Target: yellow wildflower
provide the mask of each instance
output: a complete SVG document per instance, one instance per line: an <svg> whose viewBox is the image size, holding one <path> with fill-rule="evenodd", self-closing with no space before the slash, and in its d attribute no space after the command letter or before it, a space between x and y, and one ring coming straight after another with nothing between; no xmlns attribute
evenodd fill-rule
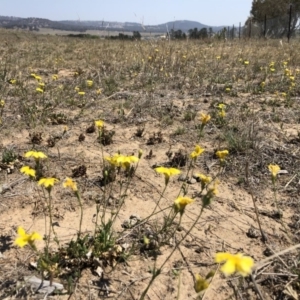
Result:
<svg viewBox="0 0 300 300"><path fill-rule="evenodd" d="M210 115L202 113L200 113L200 121L201 121L203 125L205 125L210 121L211 117Z"/></svg>
<svg viewBox="0 0 300 300"><path fill-rule="evenodd" d="M269 171L271 172L272 178L276 178L276 177L278 174L280 170L280 167L276 164L270 164L268 167Z"/></svg>
<svg viewBox="0 0 300 300"><path fill-rule="evenodd" d="M85 92L81 91L80 92L79 90L78 95L85 95Z"/></svg>
<svg viewBox="0 0 300 300"><path fill-rule="evenodd" d="M5 101L4 100L0 100L0 107L4 107L5 105Z"/></svg>
<svg viewBox="0 0 300 300"><path fill-rule="evenodd" d="M34 246L34 241L37 240L41 240L42 238L38 233L34 232L30 233L32 234L27 234L25 230L20 226L19 228L18 226L17 232L19 236L20 237L17 237L14 243L16 245L22 248L23 247L28 244L31 246Z"/></svg>
<svg viewBox="0 0 300 300"><path fill-rule="evenodd" d="M260 86L263 88L265 87L265 82L263 82L265 81L261 82Z"/></svg>
<svg viewBox="0 0 300 300"><path fill-rule="evenodd" d="M148 239L147 236L143 236L143 239L144 245L149 245L150 241L149 237Z"/></svg>
<svg viewBox="0 0 300 300"><path fill-rule="evenodd" d="M139 161L139 158L134 156L127 156L119 155L119 157L117 159L117 163L124 168L128 169L129 168L131 163L134 163Z"/></svg>
<svg viewBox="0 0 300 300"><path fill-rule="evenodd" d="M41 88L43 89L45 87L45 83L41 82L38 83L40 87Z"/></svg>
<svg viewBox="0 0 300 300"><path fill-rule="evenodd" d="M207 194L217 195L218 193L217 186L219 185L219 181L217 179L213 184L213 185L208 188L208 190Z"/></svg>
<svg viewBox="0 0 300 300"><path fill-rule="evenodd" d="M118 161L118 159L120 156L120 154L115 154L111 157L105 157L104 159L108 161L111 165L119 167L120 165Z"/></svg>
<svg viewBox="0 0 300 300"><path fill-rule="evenodd" d="M226 107L227 106L223 103L219 103L221 104L218 104L217 108L221 109L219 110L224 110Z"/></svg>
<svg viewBox="0 0 300 300"><path fill-rule="evenodd" d="M219 60L221 59L221 56L217 56L216 59Z"/></svg>
<svg viewBox="0 0 300 300"><path fill-rule="evenodd" d="M203 196L202 201L203 207L205 207L210 204L214 196L216 196L218 193L217 186L219 183L219 181L215 181L213 185L208 187L207 193Z"/></svg>
<svg viewBox="0 0 300 300"><path fill-rule="evenodd" d="M52 75L52 79L55 80L59 79L58 78L58 76L59 75L56 74Z"/></svg>
<svg viewBox="0 0 300 300"><path fill-rule="evenodd" d="M227 156L229 153L229 151L228 150L224 150L220 151L220 150L216 152L217 157L221 160L219 161L224 161Z"/></svg>
<svg viewBox="0 0 300 300"><path fill-rule="evenodd" d="M27 158L29 157L33 157L38 160L39 159L43 159L47 158L47 154L46 156L43 152L39 151L35 151L34 150L26 152L24 156Z"/></svg>
<svg viewBox="0 0 300 300"><path fill-rule="evenodd" d="M202 187L203 188L212 181L212 178L209 176L204 175L204 174L199 173L194 175L198 178L200 178L201 183Z"/></svg>
<svg viewBox="0 0 300 300"><path fill-rule="evenodd" d="M232 274L236 272L240 273L244 277L251 274L253 265L254 265L254 262L252 258L248 256L244 256L240 253L233 255L229 253L223 252L219 252L221 253L216 253L215 258L215 262L217 263L221 263L225 261L225 264L221 267L221 271L227 276Z"/></svg>
<svg viewBox="0 0 300 300"><path fill-rule="evenodd" d="M175 168L168 168L162 167L159 167L155 168L155 170L156 172L164 175L165 177L165 184L167 185L169 181L169 179L171 176L180 174L181 171Z"/></svg>
<svg viewBox="0 0 300 300"><path fill-rule="evenodd" d="M47 189L51 189L54 185L55 183L59 182L59 180L55 178L49 177L47 178L42 178L38 181L38 185L44 186Z"/></svg>
<svg viewBox="0 0 300 300"><path fill-rule="evenodd" d="M204 152L204 149L202 148L198 145L197 146L196 144L195 149L190 155L190 158L195 159L201 154Z"/></svg>
<svg viewBox="0 0 300 300"><path fill-rule="evenodd" d="M36 173L36 171L28 166L23 166L20 170L20 172L24 174L29 176L30 177L35 177Z"/></svg>
<svg viewBox="0 0 300 300"><path fill-rule="evenodd" d="M244 65L249 65L249 61L247 60L245 60L244 63Z"/></svg>
<svg viewBox="0 0 300 300"><path fill-rule="evenodd" d="M270 68L271 73L272 72L275 72L275 68Z"/></svg>
<svg viewBox="0 0 300 300"><path fill-rule="evenodd" d="M195 274L195 283L194 288L197 293L201 292L208 288L209 284L206 279L199 275L200 274Z"/></svg>
<svg viewBox="0 0 300 300"><path fill-rule="evenodd" d="M180 196L174 201L174 206L176 211L181 213L182 215L184 211L184 210L186 206L187 205L194 202L195 200L192 199L188 197L184 197Z"/></svg>
<svg viewBox="0 0 300 300"><path fill-rule="evenodd" d="M226 92L230 92L231 90L228 86L225 90Z"/></svg>
<svg viewBox="0 0 300 300"><path fill-rule="evenodd" d="M67 177L63 183L63 187L67 188L71 188L74 192L77 192L78 191L76 182L71 179L72 178Z"/></svg>
<svg viewBox="0 0 300 300"><path fill-rule="evenodd" d="M11 79L7 81L11 84L14 84L18 81L15 79Z"/></svg>
<svg viewBox="0 0 300 300"><path fill-rule="evenodd" d="M86 83L88 87L92 87L93 85L93 81L91 80L87 80Z"/></svg>
<svg viewBox="0 0 300 300"><path fill-rule="evenodd" d="M42 80L42 78L41 77L36 75L34 78L38 81Z"/></svg>
<svg viewBox="0 0 300 300"><path fill-rule="evenodd" d="M96 93L98 94L98 95L102 93L102 90L101 89L97 89Z"/></svg>
<svg viewBox="0 0 300 300"><path fill-rule="evenodd" d="M223 118L227 115L226 114L225 110L221 109L223 110L219 111L219 113L218 113L221 118Z"/></svg>
<svg viewBox="0 0 300 300"><path fill-rule="evenodd" d="M290 76L291 71L287 68L284 70L284 72L286 76Z"/></svg>
<svg viewBox="0 0 300 300"><path fill-rule="evenodd" d="M95 126L99 129L103 127L104 127L104 121L100 120L96 120L98 121L95 121Z"/></svg>
<svg viewBox="0 0 300 300"><path fill-rule="evenodd" d="M44 90L40 88L36 88L36 91L39 93L44 93Z"/></svg>
<svg viewBox="0 0 300 300"><path fill-rule="evenodd" d="M76 92L79 92L80 90L80 88L76 86L75 89Z"/></svg>
<svg viewBox="0 0 300 300"><path fill-rule="evenodd" d="M295 77L293 76L291 76L289 77L291 81L294 81L295 79Z"/></svg>

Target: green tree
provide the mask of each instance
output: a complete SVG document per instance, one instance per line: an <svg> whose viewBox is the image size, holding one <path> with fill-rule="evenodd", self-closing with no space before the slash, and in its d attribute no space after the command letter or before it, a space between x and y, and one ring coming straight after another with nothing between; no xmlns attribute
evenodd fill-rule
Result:
<svg viewBox="0 0 300 300"><path fill-rule="evenodd" d="M207 28L202 28L199 32L198 36L201 40L202 39L208 38L208 32Z"/></svg>
<svg viewBox="0 0 300 300"><path fill-rule="evenodd" d="M288 29L289 13L290 3L292 6L291 33L295 32L300 16L300 0L253 0L251 9L250 13L252 17L252 21L253 25L258 26L262 33L264 26L265 15L267 19L267 32L269 36L276 37L281 37L287 35Z"/></svg>
<svg viewBox="0 0 300 300"><path fill-rule="evenodd" d="M191 39L197 39L198 37L198 28L196 28L188 30L190 40Z"/></svg>
<svg viewBox="0 0 300 300"><path fill-rule="evenodd" d="M133 31L133 39L138 40L142 39L141 38L141 35L139 31Z"/></svg>

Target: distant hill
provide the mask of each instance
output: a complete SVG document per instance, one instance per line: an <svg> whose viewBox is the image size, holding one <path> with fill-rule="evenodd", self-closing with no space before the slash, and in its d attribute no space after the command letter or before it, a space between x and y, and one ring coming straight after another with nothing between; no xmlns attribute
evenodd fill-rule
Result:
<svg viewBox="0 0 300 300"><path fill-rule="evenodd" d="M195 21L183 20L176 20L178 21L169 22L155 26L145 26L155 30L164 31L173 29L176 30L181 30L184 32L188 32L189 28L190 29L198 28L199 30L203 28L213 28L211 29L215 32L217 32L223 29L226 26L213 26L205 25L201 23Z"/></svg>
<svg viewBox="0 0 300 300"><path fill-rule="evenodd" d="M214 32L218 32L220 30L224 28L224 26L209 26L195 21L183 20L174 21L165 23L157 25L144 25L139 23L129 22L119 22L97 21L80 21L80 24L85 27L92 29L92 28L100 30L112 30L135 31L143 31L162 32L166 32L172 29L177 30L181 30L186 32L190 29L199 28L197 29L207 28L211 27ZM75 26L78 26L79 22L77 21L59 21L62 23Z"/></svg>
<svg viewBox="0 0 300 300"><path fill-rule="evenodd" d="M183 30L181 31L186 32L190 29L198 28L199 30L205 27L207 28L211 27L214 32L217 32L225 26L209 26L198 22L185 20L179 21L168 22L163 24L155 25L143 25L138 23L130 22L119 22L97 21L74 21L70 20L60 21L52 21L48 19L38 18L24 18L4 16L0 16L0 27L7 28L17 28L26 29L30 30L37 31L41 28L46 28L69 31L77 31L84 32L88 30L96 30L119 31L123 31L130 32L137 31L144 32L142 31L153 32L165 33L171 29L178 30Z"/></svg>

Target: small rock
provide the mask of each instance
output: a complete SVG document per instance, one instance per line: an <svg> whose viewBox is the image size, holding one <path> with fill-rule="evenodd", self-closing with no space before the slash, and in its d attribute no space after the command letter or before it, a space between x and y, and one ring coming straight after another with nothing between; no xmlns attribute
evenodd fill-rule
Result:
<svg viewBox="0 0 300 300"><path fill-rule="evenodd" d="M142 220L140 219L142 218L138 215L136 214L132 214L134 215L131 215L129 219L136 219L138 221Z"/></svg>
<svg viewBox="0 0 300 300"><path fill-rule="evenodd" d="M182 174L182 176L181 174L178 178L178 181L183 181L184 182L188 180L188 177L187 176Z"/></svg>
<svg viewBox="0 0 300 300"><path fill-rule="evenodd" d="M252 227L250 228L249 229L247 233L247 236L250 238L258 238L260 235L259 231Z"/></svg>
<svg viewBox="0 0 300 300"><path fill-rule="evenodd" d="M125 243L120 246L125 250L125 251L130 248L130 244L129 243Z"/></svg>
<svg viewBox="0 0 300 300"><path fill-rule="evenodd" d="M103 272L103 270L99 265L95 271L96 274L101 278L102 278L104 270Z"/></svg>
<svg viewBox="0 0 300 300"><path fill-rule="evenodd" d="M268 257L272 255L273 254L272 251L268 248L266 248L263 252L264 255Z"/></svg>
<svg viewBox="0 0 300 300"><path fill-rule="evenodd" d="M54 292L56 288L58 290L63 290L63 285L59 283L53 282L52 281L50 286L50 281L46 280L42 280L38 278L35 276L25 276L24 279L25 282L30 285L32 289L36 292L46 294L50 294Z"/></svg>
<svg viewBox="0 0 300 300"><path fill-rule="evenodd" d="M196 179L192 178L186 181L188 182L186 183L190 184L194 184L198 181Z"/></svg>

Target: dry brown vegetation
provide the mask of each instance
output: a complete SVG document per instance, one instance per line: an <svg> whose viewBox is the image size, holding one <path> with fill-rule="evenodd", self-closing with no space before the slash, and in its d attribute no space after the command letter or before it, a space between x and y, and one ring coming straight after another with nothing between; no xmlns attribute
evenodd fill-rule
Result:
<svg viewBox="0 0 300 300"><path fill-rule="evenodd" d="M80 39L1 30L0 63L0 127L0 299L38 299L32 284L25 283L28 275L63 284L63 290L45 296L51 299L139 299L160 266L165 264L147 292L145 299L256 299L297 299L300 289L299 251L294 247L299 244L300 214L299 206L300 196L300 98L299 94L300 70L299 41L281 45L278 40L204 41L148 41L132 42ZM49 157L43 161L39 176L56 178L60 180L51 190L51 217L57 240L52 238L48 247L47 262L41 263L47 241L45 226L49 224L49 194L37 182L20 173L20 167L27 165L35 167L34 161L23 156L29 150L41 151ZM243 253L253 258L256 264L252 275L244 278L238 275L224 277L214 259L215 252ZM218 179L217 193L194 226L203 205L204 195L196 173L202 173ZM132 170L111 169L104 158L119 152L123 155L138 155L140 148L144 154ZM17 226L43 234L45 241L36 241L37 253L28 247L18 248L14 244ZM174 200L182 193L196 200L187 206L182 217L172 216ZM81 208L73 192L61 186L67 176L77 181L82 207L83 217L80 236L78 232ZM204 277L211 271L215 272L207 289L198 296L194 289L195 273ZM172 176L166 188L163 176L153 170L159 166L179 168L180 176ZM268 164L277 164L282 168L273 186ZM194 162L189 157L197 144L206 149ZM200 112L212 115L201 133ZM216 156L216 150L229 150L224 164ZM103 119L105 126L99 132L93 123ZM220 115L220 104L225 104L225 115ZM95 229L98 214L103 216ZM271 256L287 249L282 255ZM113 219L113 227L107 225Z"/></svg>

